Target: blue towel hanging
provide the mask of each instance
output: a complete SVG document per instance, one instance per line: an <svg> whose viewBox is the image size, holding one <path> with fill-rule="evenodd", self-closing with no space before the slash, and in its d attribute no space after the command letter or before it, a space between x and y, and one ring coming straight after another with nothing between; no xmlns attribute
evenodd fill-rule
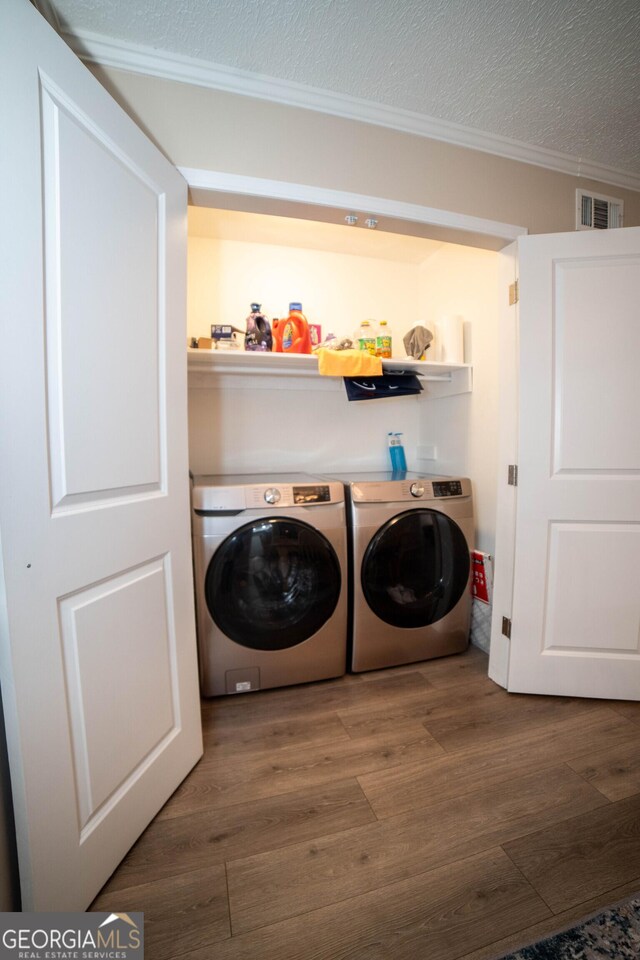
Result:
<svg viewBox="0 0 640 960"><path fill-rule="evenodd" d="M378 399L419 394L423 388L417 376L412 373L407 374L395 373L378 377L344 378L344 382L348 400L352 401Z"/></svg>

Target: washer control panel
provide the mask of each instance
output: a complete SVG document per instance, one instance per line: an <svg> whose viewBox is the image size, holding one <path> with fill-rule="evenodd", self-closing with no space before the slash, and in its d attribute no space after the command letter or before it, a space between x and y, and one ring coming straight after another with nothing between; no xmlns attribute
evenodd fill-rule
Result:
<svg viewBox="0 0 640 960"><path fill-rule="evenodd" d="M246 508L263 507L276 507L280 509L293 506L309 506L334 503L343 499L343 494L339 484L306 483L267 484L246 488Z"/></svg>
<svg viewBox="0 0 640 960"><path fill-rule="evenodd" d="M434 481L432 485L434 497L441 497L462 496L462 485L460 480L449 480L447 481Z"/></svg>
<svg viewBox="0 0 640 960"><path fill-rule="evenodd" d="M293 486L293 503L302 505L331 502L331 490L329 484L318 484L314 485L309 485Z"/></svg>
<svg viewBox="0 0 640 960"><path fill-rule="evenodd" d="M205 475L192 478L192 508L198 514L239 512L248 509L272 509L282 510L289 507L321 506L327 504L344 504L345 495L343 483L335 480L301 473L285 475L267 475L250 477L245 475Z"/></svg>
<svg viewBox="0 0 640 960"><path fill-rule="evenodd" d="M425 492L425 488L424 484L420 481L415 481L410 486L410 492L412 496L416 498L420 498L424 496Z"/></svg>
<svg viewBox="0 0 640 960"><path fill-rule="evenodd" d="M285 488L285 501L297 505L305 505L331 502L331 491L329 485L299 485ZM283 491L276 487L269 487L264 492L264 499L267 504L272 505L278 504L283 499Z"/></svg>

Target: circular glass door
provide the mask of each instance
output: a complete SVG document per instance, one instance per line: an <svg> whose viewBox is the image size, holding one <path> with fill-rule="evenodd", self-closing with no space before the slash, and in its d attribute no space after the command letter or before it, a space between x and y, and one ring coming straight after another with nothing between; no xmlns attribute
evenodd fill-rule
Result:
<svg viewBox="0 0 640 960"><path fill-rule="evenodd" d="M362 564L361 580L364 596L372 611L381 619L390 625L406 628L422 627L436 622L454 608L466 589L470 570L469 548L462 530L452 519L435 510L419 509L397 515L378 530L367 547Z"/></svg>
<svg viewBox="0 0 640 960"><path fill-rule="evenodd" d="M270 517L263 520L255 520L239 528L222 543L210 561L205 580L205 593L208 609L215 623L228 638L245 647L261 650L277 650L289 648L305 641L319 630L334 612L340 595L341 575L338 557L328 540L310 525L293 519Z"/></svg>

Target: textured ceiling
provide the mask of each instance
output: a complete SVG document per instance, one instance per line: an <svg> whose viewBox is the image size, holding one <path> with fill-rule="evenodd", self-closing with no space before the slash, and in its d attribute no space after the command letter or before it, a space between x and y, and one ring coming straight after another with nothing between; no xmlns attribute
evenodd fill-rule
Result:
<svg viewBox="0 0 640 960"><path fill-rule="evenodd" d="M404 109L640 174L640 0L51 0L63 27L71 33L87 30L105 36Z"/></svg>

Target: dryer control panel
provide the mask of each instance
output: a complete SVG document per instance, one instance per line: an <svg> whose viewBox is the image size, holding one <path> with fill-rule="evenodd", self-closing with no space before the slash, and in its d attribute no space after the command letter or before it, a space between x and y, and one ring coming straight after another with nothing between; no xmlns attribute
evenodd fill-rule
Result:
<svg viewBox="0 0 640 960"><path fill-rule="evenodd" d="M352 502L385 503L409 501L414 503L453 498L469 498L471 494L471 484L469 478L451 478L439 476L420 475L408 473L404 478L380 477L373 475L369 478L352 480L349 485Z"/></svg>

